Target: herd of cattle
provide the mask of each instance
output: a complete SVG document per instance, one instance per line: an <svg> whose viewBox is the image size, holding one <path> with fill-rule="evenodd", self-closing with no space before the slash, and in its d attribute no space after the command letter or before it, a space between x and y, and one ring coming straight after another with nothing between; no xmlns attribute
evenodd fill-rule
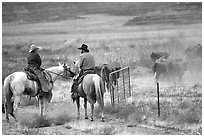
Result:
<svg viewBox="0 0 204 137"><path fill-rule="evenodd" d="M150 56L151 59L153 63L152 69L154 74L154 77L157 83L160 80L167 80L170 82L174 82L175 84L183 81L183 77L185 73L185 72L189 71L192 79L198 77L200 77L202 73L202 45L198 44L199 45L189 47L184 50L183 54L185 58L185 59L180 58L170 59L170 54L166 52L153 52ZM103 64L103 65L95 67L95 72L101 76L103 80L106 85L106 89L109 89L109 81L110 83L109 74L112 72L121 69L120 65L117 64L116 66L114 65ZM112 74L111 82L115 85L120 74L118 72L113 75Z"/></svg>
<svg viewBox="0 0 204 137"><path fill-rule="evenodd" d="M170 55L169 53L163 52L156 52L158 53L153 52L150 57L154 63L153 67L152 67L154 74L155 80L158 82L159 79L163 78L173 81L174 83L178 82L182 82L182 78L186 71L189 71L192 77L197 77L201 76L202 70L202 45L198 44L198 45L190 47L189 47L183 52L185 59L185 60L178 58L180 59L173 59L175 60L169 59Z"/></svg>

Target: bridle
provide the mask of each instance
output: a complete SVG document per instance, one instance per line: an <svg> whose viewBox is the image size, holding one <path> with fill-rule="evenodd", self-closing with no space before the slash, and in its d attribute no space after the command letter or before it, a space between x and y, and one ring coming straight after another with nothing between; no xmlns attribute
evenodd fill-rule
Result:
<svg viewBox="0 0 204 137"><path fill-rule="evenodd" d="M64 64L63 66L64 70L62 75L60 72L60 74L47 70L46 71L50 73L54 74L58 76L61 76L63 78L68 79L67 74L68 76L67 72L68 72L72 73L70 69L71 68L69 68Z"/></svg>

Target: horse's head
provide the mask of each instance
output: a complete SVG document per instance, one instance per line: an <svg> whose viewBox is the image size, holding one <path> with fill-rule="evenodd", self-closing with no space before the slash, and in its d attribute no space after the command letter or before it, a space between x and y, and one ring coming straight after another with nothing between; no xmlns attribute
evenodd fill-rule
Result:
<svg viewBox="0 0 204 137"><path fill-rule="evenodd" d="M62 66L64 71L63 72L63 77L65 78L74 77L75 75L75 73L71 71L69 67L68 68L67 64L63 63L63 65Z"/></svg>
<svg viewBox="0 0 204 137"><path fill-rule="evenodd" d="M80 70L79 65L79 60L75 61L72 63L74 64L73 69L75 74L78 74Z"/></svg>

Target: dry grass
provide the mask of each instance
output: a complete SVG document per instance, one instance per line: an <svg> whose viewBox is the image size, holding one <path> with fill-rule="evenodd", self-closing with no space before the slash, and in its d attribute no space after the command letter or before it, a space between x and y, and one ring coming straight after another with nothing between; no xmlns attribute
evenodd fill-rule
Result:
<svg viewBox="0 0 204 137"><path fill-rule="evenodd" d="M99 130L98 136L99 135L114 135L115 133L116 132L114 127L110 126L102 128Z"/></svg>
<svg viewBox="0 0 204 137"><path fill-rule="evenodd" d="M20 124L24 127L29 128L27 129L31 128L35 128L48 127L52 125L62 125L66 123L66 122L70 122L71 121L71 117L65 114L62 114L56 117L52 118L42 117L36 114L34 117L27 119L29 118L22 119L20 120Z"/></svg>
<svg viewBox="0 0 204 137"><path fill-rule="evenodd" d="M51 122L50 119L45 118L47 117L42 117L38 115L36 115L32 118L29 119L25 118L27 119L22 119L20 122L20 123L23 127L32 128L34 128L47 127L51 126Z"/></svg>
<svg viewBox="0 0 204 137"><path fill-rule="evenodd" d="M70 122L71 121L71 117L65 114L62 114L52 119L52 123L55 125L62 125L66 123L66 122Z"/></svg>
<svg viewBox="0 0 204 137"><path fill-rule="evenodd" d="M158 110L157 101L155 100L157 96L149 93L153 91L139 92L140 93L133 95L135 96L133 97L138 99L132 103L134 104L119 104L114 107L109 104L105 104L104 112L106 115L110 115L116 118L117 119L121 119L131 124L147 123L151 124L156 122L158 123L162 122L178 124L201 124L202 122L202 98L200 98L200 94L201 90L200 88L189 95L188 96L188 92L191 88L195 88L193 86L186 88L187 90L183 90L182 93L178 89L174 89L172 88L168 91L169 92L164 94L162 90L161 92L160 103L160 117L158 117ZM96 108L96 113L98 117L100 112L99 108ZM139 96L142 98L146 98L145 100L143 99L142 100L137 97ZM178 91L180 94L177 94Z"/></svg>

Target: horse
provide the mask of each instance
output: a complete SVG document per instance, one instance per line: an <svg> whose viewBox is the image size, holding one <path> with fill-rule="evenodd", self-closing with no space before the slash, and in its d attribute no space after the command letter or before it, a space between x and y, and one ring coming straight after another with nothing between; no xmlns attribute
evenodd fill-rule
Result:
<svg viewBox="0 0 204 137"><path fill-rule="evenodd" d="M43 113L45 108L45 104L51 100L52 96L52 90L54 82L60 77L69 78L67 77L72 77L75 75L65 63L63 64L59 64L59 66L54 66L50 68L45 69L44 72L49 79L49 91L47 92L39 92L39 88L37 82L32 80L29 80L27 76L26 72L23 71L15 72L7 76L4 80L3 88L4 98L5 117L8 123L9 121L9 113L16 121L17 123L17 119L13 112L16 112L17 115L17 111L21 98L22 95L27 95L31 97L35 97L38 96L40 105L40 116L43 116ZM12 96L14 98L14 102L12 105L12 101L13 103Z"/></svg>
<svg viewBox="0 0 204 137"><path fill-rule="evenodd" d="M77 107L77 119L79 119L80 115L80 97L84 98L85 117L85 119L88 119L87 110L87 101L90 103L91 107L91 121L93 121L94 104L97 102L98 103L100 108L102 112L101 113L101 121L104 122L104 91L105 89L103 81L101 77L97 74L86 74L83 79L81 83L78 86L75 84L72 85L71 89L73 93L77 93L76 96L72 96L73 102L76 101Z"/></svg>
<svg viewBox="0 0 204 137"><path fill-rule="evenodd" d="M121 67L119 66L115 67L111 65L107 64L104 64L100 66L96 66L95 69L95 73L99 75L100 77L101 75L101 77L104 82L104 87L106 83L106 86L107 90L110 90L110 86L111 86L110 82L113 82L114 85L118 84L117 83L117 79L118 79L120 74L118 73L120 72L114 73L116 74L111 75L110 79L109 76L110 73L121 69Z"/></svg>

